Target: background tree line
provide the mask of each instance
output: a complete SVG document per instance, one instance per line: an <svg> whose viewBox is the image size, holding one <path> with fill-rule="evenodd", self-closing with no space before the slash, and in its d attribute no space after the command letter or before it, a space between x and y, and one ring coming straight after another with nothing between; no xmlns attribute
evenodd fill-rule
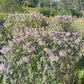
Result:
<svg viewBox="0 0 84 84"><path fill-rule="evenodd" d="M83 16L84 10L84 0L0 0L0 11L3 12L11 12L20 11L21 13L22 9L20 8L25 7L29 7L38 8L39 11L45 15L49 16L60 15L73 15L74 17L74 15L78 17Z"/></svg>

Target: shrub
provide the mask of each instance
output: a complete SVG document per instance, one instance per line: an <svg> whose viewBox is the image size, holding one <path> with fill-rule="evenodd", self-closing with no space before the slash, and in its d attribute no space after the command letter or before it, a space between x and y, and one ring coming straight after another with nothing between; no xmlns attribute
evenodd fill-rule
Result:
<svg viewBox="0 0 84 84"><path fill-rule="evenodd" d="M23 31L24 31L24 27L37 28L45 27L47 25L46 18L46 17L39 13L35 12L32 12L28 14L16 14L18 13L14 14L9 14L6 21L5 20L5 24L4 24L6 29L7 29L6 33L7 35L11 35L12 31L15 31L15 34L18 30ZM17 29L17 30L16 31L16 29Z"/></svg>
<svg viewBox="0 0 84 84"><path fill-rule="evenodd" d="M81 18L74 20L74 22L73 26L77 31L82 38L84 39L84 18Z"/></svg>
<svg viewBox="0 0 84 84"><path fill-rule="evenodd" d="M54 16L58 14L57 9L53 8L50 10L50 16Z"/></svg>
<svg viewBox="0 0 84 84"><path fill-rule="evenodd" d="M5 20L5 17L7 17L7 14L3 13L0 13L0 20Z"/></svg>
<svg viewBox="0 0 84 84"><path fill-rule="evenodd" d="M3 12L8 13L9 12L13 12L14 14L15 11L22 12L22 7L18 0L3 0L5 1L1 0L0 1L0 11Z"/></svg>
<svg viewBox="0 0 84 84"><path fill-rule="evenodd" d="M38 11L44 15L48 17L50 16L50 9L48 8L43 7L45 8L39 8Z"/></svg>
<svg viewBox="0 0 84 84"><path fill-rule="evenodd" d="M72 15L73 16L82 17L83 15L83 13L81 11L79 12L72 9L71 11Z"/></svg>
<svg viewBox="0 0 84 84"><path fill-rule="evenodd" d="M37 9L36 8L28 7L22 7L22 8L25 13L29 13L33 11L37 11Z"/></svg>
<svg viewBox="0 0 84 84"><path fill-rule="evenodd" d="M67 10L63 8L64 9L59 9L58 11L58 15L67 15L71 16L72 15L71 11Z"/></svg>
<svg viewBox="0 0 84 84"><path fill-rule="evenodd" d="M20 30L16 28L18 35L13 35L13 38L5 43L7 43L7 46L3 46L3 47L0 51L2 55L1 57L0 55L0 73L3 80L3 83L10 83L15 84L17 83L22 84L20 83L27 84L25 83L32 84L42 84L46 83L46 84L50 83L52 84L52 80L53 82L55 79L55 84L59 82L57 82L58 80L62 83L63 82L62 79L65 79L66 82L67 78L70 79L68 76L72 75L74 67L76 62L81 58L80 53L82 46L81 42L81 38L79 38L77 33L64 32L60 32L54 31L53 30L49 31L42 29L37 30L33 28L30 29L26 27L24 27L24 31L20 31ZM11 33L16 33L14 32L13 32Z"/></svg>
<svg viewBox="0 0 84 84"><path fill-rule="evenodd" d="M51 28L57 31L70 32L74 31L75 30L71 27L73 23L73 21L74 19L70 16L55 16L50 22L49 27L47 28L51 29Z"/></svg>

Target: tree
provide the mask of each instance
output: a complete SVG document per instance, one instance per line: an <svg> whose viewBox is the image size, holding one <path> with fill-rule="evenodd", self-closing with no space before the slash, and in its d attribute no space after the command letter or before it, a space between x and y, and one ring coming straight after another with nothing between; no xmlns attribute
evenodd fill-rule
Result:
<svg viewBox="0 0 84 84"><path fill-rule="evenodd" d="M19 0L0 0L0 11L3 12L11 12L20 11L21 10L21 6Z"/></svg>

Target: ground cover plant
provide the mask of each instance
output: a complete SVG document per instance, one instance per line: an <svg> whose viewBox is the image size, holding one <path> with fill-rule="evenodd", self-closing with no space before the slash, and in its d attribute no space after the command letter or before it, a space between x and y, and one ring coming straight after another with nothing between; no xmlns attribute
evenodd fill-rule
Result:
<svg viewBox="0 0 84 84"><path fill-rule="evenodd" d="M73 84L75 79L74 68L76 63L80 60L82 56L83 48L82 39L77 32L66 31L62 28L68 27L69 24L66 20L66 23L67 24L60 28L64 30L63 31L53 30L56 28L52 27L51 28L51 29L46 28L48 27L47 24L48 24L44 16L38 13L32 12L34 13L26 14L10 14L7 19L4 25L5 27L5 28L1 33L2 40L0 40L0 45L2 45L0 49L0 79L1 83L6 84L57 84L55 83L60 84L58 83L65 84ZM63 18L65 18L65 16L60 16ZM32 22L32 18L33 20L35 22ZM62 25L65 24L65 22L62 24ZM71 18L70 22L72 20ZM4 40L3 38L4 35ZM60 24L61 25L61 22Z"/></svg>

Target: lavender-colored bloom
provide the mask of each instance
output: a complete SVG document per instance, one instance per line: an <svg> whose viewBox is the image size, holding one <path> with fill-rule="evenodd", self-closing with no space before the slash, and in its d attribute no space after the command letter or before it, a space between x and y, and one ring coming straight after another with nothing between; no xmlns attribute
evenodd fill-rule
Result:
<svg viewBox="0 0 84 84"><path fill-rule="evenodd" d="M55 41L56 41L56 37L54 36L51 38Z"/></svg>
<svg viewBox="0 0 84 84"><path fill-rule="evenodd" d="M30 34L27 30L26 33L27 36Z"/></svg>
<svg viewBox="0 0 84 84"><path fill-rule="evenodd" d="M1 72L6 71L11 67L7 64L2 64L4 63L0 64L0 70Z"/></svg>
<svg viewBox="0 0 84 84"><path fill-rule="evenodd" d="M48 52L50 50L47 48L42 49L46 52Z"/></svg>
<svg viewBox="0 0 84 84"><path fill-rule="evenodd" d="M8 52L10 50L9 47L3 47L1 51L0 49L0 52L4 54Z"/></svg>
<svg viewBox="0 0 84 84"><path fill-rule="evenodd" d="M19 38L17 38L17 42L18 42L22 39Z"/></svg>
<svg viewBox="0 0 84 84"><path fill-rule="evenodd" d="M35 47L30 47L32 48L28 48L28 52L30 53L35 50Z"/></svg>
<svg viewBox="0 0 84 84"><path fill-rule="evenodd" d="M62 39L65 41L68 41L68 39L66 38Z"/></svg>
<svg viewBox="0 0 84 84"><path fill-rule="evenodd" d="M21 59L25 62L28 62L29 60L29 56L26 56Z"/></svg>
<svg viewBox="0 0 84 84"><path fill-rule="evenodd" d="M25 39L22 37L20 37L20 40L23 41Z"/></svg>
<svg viewBox="0 0 84 84"><path fill-rule="evenodd" d="M34 34L34 37L40 37L40 35L36 34Z"/></svg>
<svg viewBox="0 0 84 84"><path fill-rule="evenodd" d="M70 36L71 34L72 33L68 32L67 31L66 36Z"/></svg>
<svg viewBox="0 0 84 84"><path fill-rule="evenodd" d="M26 45L27 46L29 47L32 43L33 42L27 42Z"/></svg>
<svg viewBox="0 0 84 84"><path fill-rule="evenodd" d="M25 43L24 45L23 43L23 49L27 48L26 47Z"/></svg>
<svg viewBox="0 0 84 84"><path fill-rule="evenodd" d="M78 38L75 40L75 43L79 43L81 40L82 39Z"/></svg>
<svg viewBox="0 0 84 84"><path fill-rule="evenodd" d="M58 44L60 44L64 41L59 40L58 39Z"/></svg>
<svg viewBox="0 0 84 84"><path fill-rule="evenodd" d="M47 34L47 31L43 31L42 34L44 36L48 35Z"/></svg>
<svg viewBox="0 0 84 84"><path fill-rule="evenodd" d="M38 40L39 41L43 40L43 37L39 37Z"/></svg>
<svg viewBox="0 0 84 84"><path fill-rule="evenodd" d="M39 41L39 45L45 45L45 41Z"/></svg>
<svg viewBox="0 0 84 84"><path fill-rule="evenodd" d="M58 62L59 58L58 56L51 56L48 58L52 61L54 61Z"/></svg>
<svg viewBox="0 0 84 84"><path fill-rule="evenodd" d="M77 35L78 33L77 32L73 32L72 34Z"/></svg>
<svg viewBox="0 0 84 84"><path fill-rule="evenodd" d="M64 57L67 56L67 52L63 50L59 52L59 55Z"/></svg>
<svg viewBox="0 0 84 84"><path fill-rule="evenodd" d="M54 54L50 49L48 52L48 55L53 56L54 56Z"/></svg>
<svg viewBox="0 0 84 84"><path fill-rule="evenodd" d="M8 44L11 49L13 45L13 41L8 41Z"/></svg>

